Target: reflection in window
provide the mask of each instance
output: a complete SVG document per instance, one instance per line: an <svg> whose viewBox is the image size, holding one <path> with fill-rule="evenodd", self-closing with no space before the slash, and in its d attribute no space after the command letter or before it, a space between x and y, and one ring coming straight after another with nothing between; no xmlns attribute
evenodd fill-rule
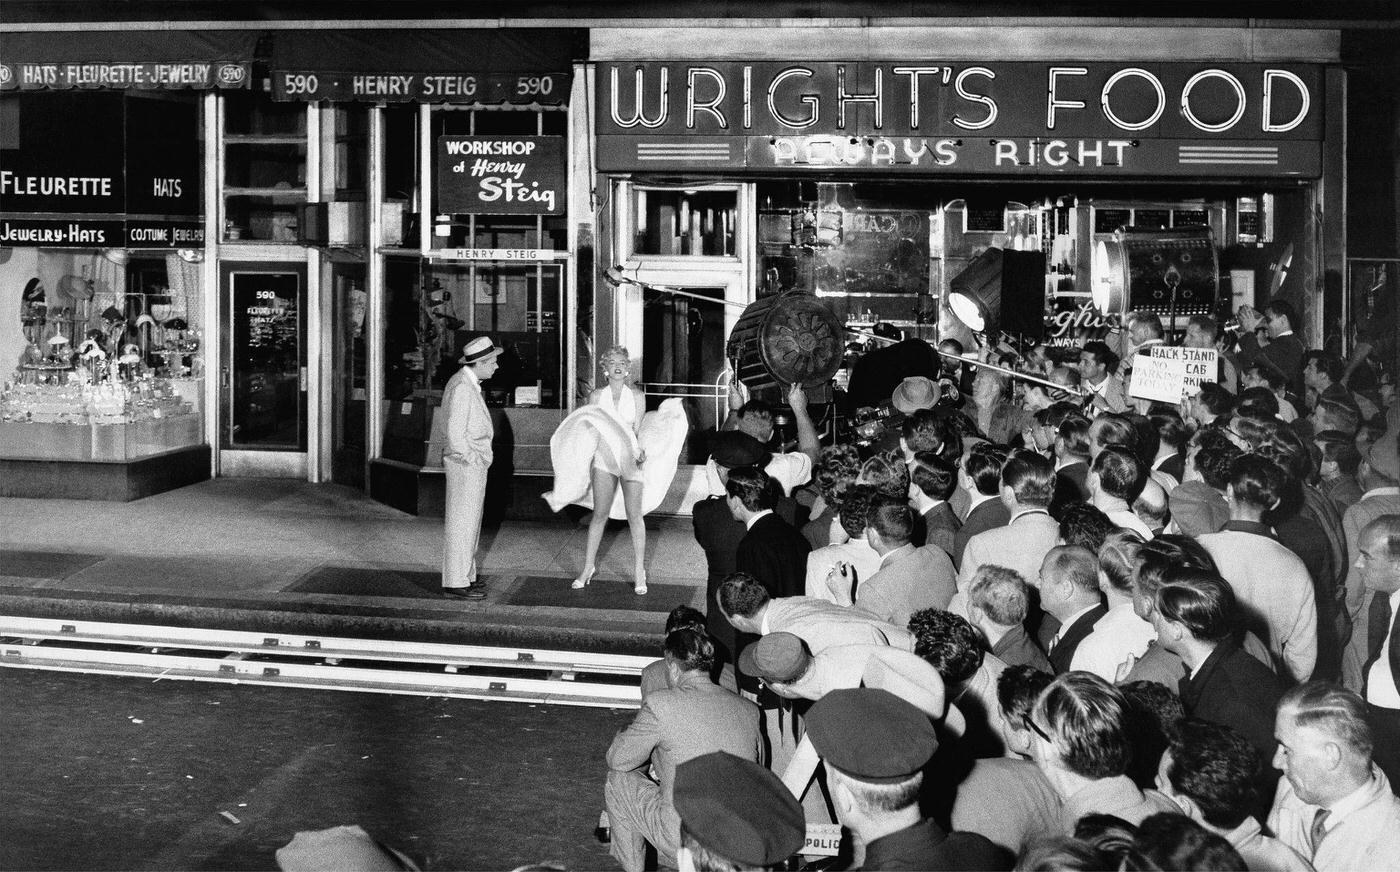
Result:
<svg viewBox="0 0 1400 872"><path fill-rule="evenodd" d="M735 256L735 227L737 191L666 190L637 188L635 192L634 253L643 255L682 256Z"/></svg>

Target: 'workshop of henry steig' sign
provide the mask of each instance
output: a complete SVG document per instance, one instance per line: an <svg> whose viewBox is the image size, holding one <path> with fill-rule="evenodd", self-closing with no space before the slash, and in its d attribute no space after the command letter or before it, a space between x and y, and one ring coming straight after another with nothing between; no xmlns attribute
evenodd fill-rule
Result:
<svg viewBox="0 0 1400 872"><path fill-rule="evenodd" d="M437 211L441 213L559 215L565 212L564 192L566 171L563 138L547 136L443 136L438 138Z"/></svg>

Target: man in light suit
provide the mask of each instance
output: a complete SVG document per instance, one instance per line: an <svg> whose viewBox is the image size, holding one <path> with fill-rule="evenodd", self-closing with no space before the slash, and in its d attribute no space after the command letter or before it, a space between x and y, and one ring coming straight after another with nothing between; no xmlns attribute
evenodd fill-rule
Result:
<svg viewBox="0 0 1400 872"><path fill-rule="evenodd" d="M1367 612L1370 646L1368 659L1363 666L1365 694L1368 717L1374 733L1379 738L1374 751L1374 760L1393 783L1400 783L1400 631L1400 555L1400 514L1389 514L1372 521L1362 532L1360 540L1360 555L1354 569L1373 598Z"/></svg>
<svg viewBox="0 0 1400 872"><path fill-rule="evenodd" d="M704 634L691 628L669 633L664 647L670 688L649 693L633 722L616 736L607 753L608 772L605 787L605 800L612 831L611 852L626 872L641 872L645 866L645 842L653 843L661 865L676 869L680 837L680 821L672 801L676 767L688 760L719 750L749 761L760 761L759 711L756 705L715 685L708 677L713 666L713 647ZM646 775L649 765L656 771L656 782Z"/></svg>
<svg viewBox="0 0 1400 872"><path fill-rule="evenodd" d="M1244 625L1266 642L1275 662L1276 671L1290 683L1309 680L1318 659L1318 624L1316 598L1312 580L1304 562L1278 540L1271 527L1261 521L1265 514L1277 507L1285 494L1286 472L1270 460L1258 454L1245 454L1232 461L1227 499L1231 518L1222 531L1199 536L1197 541L1212 555L1221 576L1230 584L1236 596Z"/></svg>
<svg viewBox="0 0 1400 872"><path fill-rule="evenodd" d="M880 569L870 577L857 582L854 597L854 604L899 627L907 626L911 613L926 608L946 609L956 592L956 574L951 560L939 546L931 545L915 548L910 541L914 515L906 502L889 497L878 497L869 510L866 539L881 558Z"/></svg>
<svg viewBox="0 0 1400 872"><path fill-rule="evenodd" d="M1358 470L1358 480L1363 491L1361 499L1346 510L1342 524L1347 543L1349 566L1355 567L1360 557L1361 532L1373 521L1383 515L1400 513L1400 448L1400 434L1393 429L1380 437L1366 452ZM1353 570L1346 577L1346 605L1352 620L1353 633L1343 657L1343 683L1349 688L1360 692L1364 682L1362 665L1368 661L1371 644L1368 631L1368 616L1372 596L1360 579L1358 572Z"/></svg>
<svg viewBox="0 0 1400 872"><path fill-rule="evenodd" d="M843 496L838 516L842 529L850 538L846 542L830 544L813 550L807 557L803 595L848 605L851 598L851 581L865 581L879 571L881 556L870 545L866 535L867 521L871 502L877 493L872 486L865 485L850 485ZM845 563L854 571L846 576L838 573L833 577L832 570ZM838 589L833 592L828 582L837 582Z"/></svg>
<svg viewBox="0 0 1400 872"><path fill-rule="evenodd" d="M1051 460L1031 451L1015 450L1007 459L1000 476L1000 498L1010 514L1010 524L975 535L968 543L959 572L958 594L951 609L967 618L966 594L977 571L983 564L999 565L1013 570L1027 580L1038 579L1043 558L1059 541L1059 524L1049 515L1048 508L1055 492L1055 474Z"/></svg>
<svg viewBox="0 0 1400 872"><path fill-rule="evenodd" d="M492 449L493 425L482 393L481 382L491 377L498 367L497 358L501 352L489 336L480 336L467 343L461 358L462 367L449 380L444 390L443 413L446 423L446 448L443 458L446 475L446 502L442 583L444 595L467 599L482 599L487 594L479 579L476 559L488 472L493 458Z"/></svg>
<svg viewBox="0 0 1400 872"><path fill-rule="evenodd" d="M803 639L814 654L835 646L862 644L886 644L906 650L913 650L913 637L908 630L882 620L859 606L840 606L824 600L806 597L772 598L762 584L746 573L736 572L725 580L717 594L717 603L728 621L741 633L761 635L781 631L791 633Z"/></svg>
<svg viewBox="0 0 1400 872"><path fill-rule="evenodd" d="M1274 727L1279 746L1272 764L1284 773L1267 823L1278 839L1310 861L1317 872L1349 872L1353 870L1400 870L1400 804L1384 772L1371 761L1375 738L1366 719L1365 703L1357 694L1327 682L1313 681L1290 690L1281 699Z"/></svg>

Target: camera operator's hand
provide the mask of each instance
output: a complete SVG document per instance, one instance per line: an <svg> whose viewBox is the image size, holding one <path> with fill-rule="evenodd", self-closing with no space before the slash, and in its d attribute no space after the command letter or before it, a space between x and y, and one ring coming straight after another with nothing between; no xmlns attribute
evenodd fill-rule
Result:
<svg viewBox="0 0 1400 872"><path fill-rule="evenodd" d="M1240 307L1237 313L1237 317L1241 327L1246 333L1252 333L1259 327L1263 320L1263 314L1249 305L1245 305Z"/></svg>
<svg viewBox="0 0 1400 872"><path fill-rule="evenodd" d="M808 400L804 389L800 383L795 383L788 389L787 400L789 405L797 416L806 413L808 405Z"/></svg>
<svg viewBox="0 0 1400 872"><path fill-rule="evenodd" d="M747 402L748 398L747 391L745 387L736 375L730 383L728 393L728 402L730 411L737 411Z"/></svg>

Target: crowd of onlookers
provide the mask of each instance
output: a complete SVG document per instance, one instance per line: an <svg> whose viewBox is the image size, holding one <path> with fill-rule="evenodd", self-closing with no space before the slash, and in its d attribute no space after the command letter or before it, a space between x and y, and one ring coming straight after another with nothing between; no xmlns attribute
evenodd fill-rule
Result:
<svg viewBox="0 0 1400 872"><path fill-rule="evenodd" d="M1128 371L1136 354L1165 339L1154 315L1130 315L1123 361L1103 342L1088 342L1072 361L1045 359L1034 383L947 358L944 379L966 386L967 402L949 405L930 378L907 378L892 397L904 419L871 445L818 445L803 402L795 402L796 450L771 449L772 410L732 396L730 419L711 445L715 495L695 506L694 530L708 562L707 612L678 607L667 623L663 657L643 674L643 708L610 747L605 795L614 857L630 872L649 865L718 871L793 863L867 869L1400 869L1400 716L1400 413L1391 386L1299 341L1291 308L1281 303L1240 313L1245 334L1236 347L1209 318L1193 318L1184 342L1223 350L1218 378L1173 406L1133 398ZM840 857L823 855L822 823L841 825Z"/></svg>

